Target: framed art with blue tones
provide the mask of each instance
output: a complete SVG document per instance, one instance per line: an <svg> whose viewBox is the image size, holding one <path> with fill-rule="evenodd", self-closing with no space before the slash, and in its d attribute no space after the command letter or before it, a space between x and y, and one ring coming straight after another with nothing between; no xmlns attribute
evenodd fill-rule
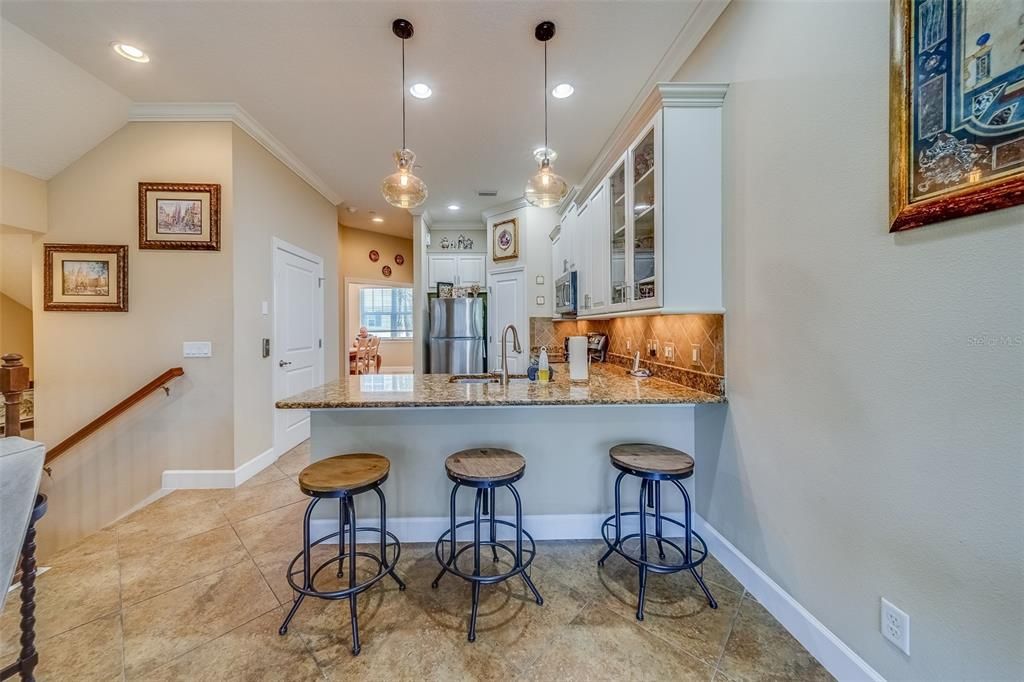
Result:
<svg viewBox="0 0 1024 682"><path fill-rule="evenodd" d="M890 231L900 231L936 222L1024 203L1024 2L1007 0L892 0L890 106Z"/></svg>

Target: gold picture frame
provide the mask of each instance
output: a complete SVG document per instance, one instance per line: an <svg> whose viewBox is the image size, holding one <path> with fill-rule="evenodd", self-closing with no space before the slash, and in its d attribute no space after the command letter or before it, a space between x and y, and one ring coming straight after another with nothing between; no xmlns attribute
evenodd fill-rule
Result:
<svg viewBox="0 0 1024 682"><path fill-rule="evenodd" d="M983 27L971 27L968 2L955 3L951 0L892 0L890 34L890 232L897 232L955 218L1024 204L1024 138L1009 130L1022 127L1020 120L1002 122L1005 133L991 123L1012 110L1002 94L985 97L999 89L1008 94L1020 81L1004 83L1012 74L993 72L992 61L982 62L994 39ZM1003 165L999 155L1009 160L1012 153L1014 163ZM973 106L967 109L963 102L970 100Z"/></svg>
<svg viewBox="0 0 1024 682"><path fill-rule="evenodd" d="M492 261L496 263L509 260L516 260L519 256L519 231L517 218L511 218L494 224L492 228Z"/></svg>
<svg viewBox="0 0 1024 682"><path fill-rule="evenodd" d="M128 312L128 245L78 244L44 244L44 311L122 312Z"/></svg>
<svg viewBox="0 0 1024 682"><path fill-rule="evenodd" d="M159 183L139 182L138 189L139 248L143 250L199 250L220 251L220 185L195 183Z"/></svg>

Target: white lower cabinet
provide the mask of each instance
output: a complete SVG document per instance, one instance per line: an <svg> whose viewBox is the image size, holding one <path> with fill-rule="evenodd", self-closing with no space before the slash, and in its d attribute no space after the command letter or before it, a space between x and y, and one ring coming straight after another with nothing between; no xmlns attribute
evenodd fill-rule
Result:
<svg viewBox="0 0 1024 682"><path fill-rule="evenodd" d="M475 284L483 286L485 279L485 256L481 254L428 254L428 288L435 289L438 282L444 282L459 286L469 286Z"/></svg>

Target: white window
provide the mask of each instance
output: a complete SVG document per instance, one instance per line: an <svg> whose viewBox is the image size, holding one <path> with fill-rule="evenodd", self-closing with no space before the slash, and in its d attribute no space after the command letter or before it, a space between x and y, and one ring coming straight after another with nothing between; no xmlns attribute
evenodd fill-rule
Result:
<svg viewBox="0 0 1024 682"><path fill-rule="evenodd" d="M409 287L374 287L361 287L359 295L359 316L360 326L365 327L369 333L385 338L413 338L412 311L413 289Z"/></svg>

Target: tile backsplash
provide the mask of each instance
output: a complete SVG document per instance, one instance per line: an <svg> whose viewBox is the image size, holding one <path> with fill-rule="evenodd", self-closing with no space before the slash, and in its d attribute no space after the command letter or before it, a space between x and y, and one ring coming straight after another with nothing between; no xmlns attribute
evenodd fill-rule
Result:
<svg viewBox="0 0 1024 682"><path fill-rule="evenodd" d="M718 393L722 391L725 374L724 339L724 314L688 314L684 315L655 315L617 318L606 320L552 321L546 318L531 318L530 335L532 348L543 344L560 351L565 337L596 332L606 333L609 337L609 360L621 364L630 362L634 353L639 349L643 365L651 369L656 376L706 391ZM648 342L657 342L657 356L653 357L647 352ZM672 360L666 359L666 343L674 344L674 356ZM691 362L693 346L700 346L699 363Z"/></svg>

